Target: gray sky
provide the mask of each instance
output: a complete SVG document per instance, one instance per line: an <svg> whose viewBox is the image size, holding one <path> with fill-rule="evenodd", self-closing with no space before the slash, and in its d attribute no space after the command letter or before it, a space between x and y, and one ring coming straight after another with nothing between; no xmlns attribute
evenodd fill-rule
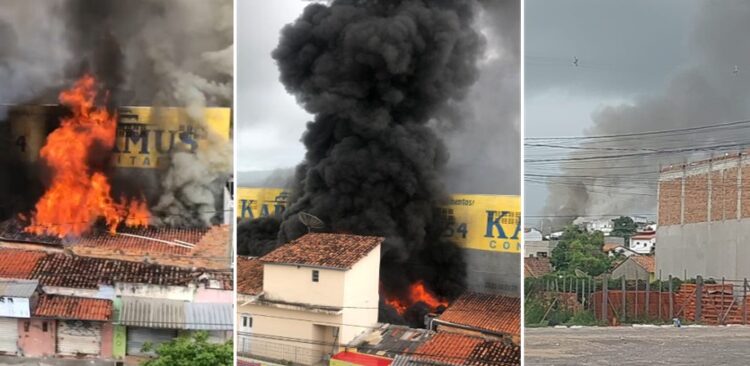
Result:
<svg viewBox="0 0 750 366"><path fill-rule="evenodd" d="M554 136L580 136L593 124L592 114L604 107L632 102L644 96L661 93L670 77L689 62L691 24L700 2L695 0L633 0L629 1L611 0L525 0L525 137ZM547 199L547 188L543 185L527 183L525 187L525 215L540 215ZM526 225L536 225L538 220L528 217ZM579 59L579 68L572 65L574 56Z"/></svg>
<svg viewBox="0 0 750 366"><path fill-rule="evenodd" d="M299 140L305 128L305 122L312 118L296 102L294 97L288 94L278 79L279 72L270 54L277 44L280 30L286 24L294 21L309 2L298 0L254 1L242 0L237 2L237 123L237 171L266 170L291 167L300 162L304 154L304 148Z"/></svg>

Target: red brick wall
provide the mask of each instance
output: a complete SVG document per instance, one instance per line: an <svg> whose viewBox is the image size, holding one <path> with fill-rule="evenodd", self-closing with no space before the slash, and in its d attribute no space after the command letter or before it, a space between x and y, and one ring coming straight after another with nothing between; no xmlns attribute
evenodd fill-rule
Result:
<svg viewBox="0 0 750 366"><path fill-rule="evenodd" d="M659 221L658 225L671 225L680 224L680 206L681 184L681 179L660 182L659 195L658 217Z"/></svg>
<svg viewBox="0 0 750 366"><path fill-rule="evenodd" d="M731 168L726 170L724 175L725 189L725 219L736 219L737 215L737 191L738 193L737 184L738 168Z"/></svg>
<svg viewBox="0 0 750 366"><path fill-rule="evenodd" d="M685 182L685 197L684 202L685 206L684 215L684 223L695 223L707 221L708 197L708 174L699 174L686 177Z"/></svg>

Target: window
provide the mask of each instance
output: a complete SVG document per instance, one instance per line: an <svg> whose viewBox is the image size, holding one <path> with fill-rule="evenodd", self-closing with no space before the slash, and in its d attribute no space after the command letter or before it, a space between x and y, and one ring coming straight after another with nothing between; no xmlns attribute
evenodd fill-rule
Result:
<svg viewBox="0 0 750 366"><path fill-rule="evenodd" d="M42 328L43 332L47 332L48 330L48 322L46 321L45 320L42 324Z"/></svg>
<svg viewBox="0 0 750 366"><path fill-rule="evenodd" d="M319 271L317 270L313 270L312 273L312 281L315 282L319 282Z"/></svg>
<svg viewBox="0 0 750 366"><path fill-rule="evenodd" d="M251 315L242 315L242 326L241 330L246 331L252 328L252 326L253 320Z"/></svg>

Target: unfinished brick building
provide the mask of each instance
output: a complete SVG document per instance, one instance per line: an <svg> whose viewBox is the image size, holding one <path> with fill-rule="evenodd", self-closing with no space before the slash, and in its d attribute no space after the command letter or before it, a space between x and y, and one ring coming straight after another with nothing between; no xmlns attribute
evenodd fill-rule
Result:
<svg viewBox="0 0 750 366"><path fill-rule="evenodd" d="M682 165L665 167L660 172L658 190L658 223L656 253L657 274L660 270L662 276L693 277L700 275L709 278L741 279L750 276L750 157L747 150L708 160L704 160Z"/></svg>

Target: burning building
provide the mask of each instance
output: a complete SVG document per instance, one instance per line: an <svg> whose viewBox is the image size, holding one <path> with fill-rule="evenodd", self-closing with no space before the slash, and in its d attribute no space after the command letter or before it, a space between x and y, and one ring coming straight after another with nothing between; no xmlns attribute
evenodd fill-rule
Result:
<svg viewBox="0 0 750 366"><path fill-rule="evenodd" d="M284 200L282 213L280 200L271 209L281 213L277 219L256 219L240 229L239 246L271 248L295 239L311 230L307 217L317 222L313 231L385 237L380 265L381 320L423 325L425 313L439 310L466 290L468 283L481 290L517 292L520 273L519 239L520 210L498 210L496 204L490 204L482 219L466 222L457 220L452 211L459 208L442 209L466 200L462 195L452 200L445 187L450 152L444 140L451 129L445 126L462 120L459 106L469 93L480 74L479 62L486 44L476 22L483 5L476 1L361 1L340 0L322 4L310 4L296 21L282 29L279 43L272 55L280 70L281 82L314 117L302 139L307 151ZM476 249L509 253L505 261L498 261L499 256L476 255L469 266L462 242L480 243L469 238L474 235L487 239Z"/></svg>

